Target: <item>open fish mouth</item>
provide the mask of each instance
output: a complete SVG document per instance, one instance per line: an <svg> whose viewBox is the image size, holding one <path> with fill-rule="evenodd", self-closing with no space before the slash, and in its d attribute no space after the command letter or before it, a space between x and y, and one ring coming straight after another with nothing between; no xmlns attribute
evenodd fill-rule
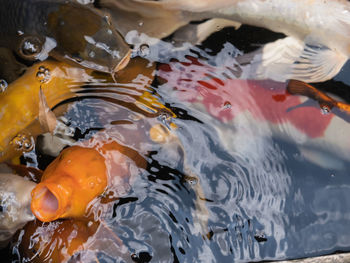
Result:
<svg viewBox="0 0 350 263"><path fill-rule="evenodd" d="M121 70L125 68L128 64L131 58L131 53L132 53L130 49L125 56L119 63L115 68L113 73L116 73Z"/></svg>
<svg viewBox="0 0 350 263"><path fill-rule="evenodd" d="M114 69L112 73L111 71L111 76L114 82L117 82L115 75L121 70L125 68L128 65L131 58L132 50L131 52L131 48L126 54L124 57L118 64Z"/></svg>

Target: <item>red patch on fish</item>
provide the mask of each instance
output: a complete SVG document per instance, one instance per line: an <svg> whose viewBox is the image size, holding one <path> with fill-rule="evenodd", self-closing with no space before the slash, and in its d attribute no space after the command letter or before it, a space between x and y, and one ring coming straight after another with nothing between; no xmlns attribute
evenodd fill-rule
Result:
<svg viewBox="0 0 350 263"><path fill-rule="evenodd" d="M334 114L323 114L316 101L313 106L306 106L302 105L302 97L288 94L286 90L286 84L269 81L256 81L236 79L230 79L224 67L214 67L198 62L196 59L185 57L189 60L185 62L173 62L159 66L158 74L161 78L167 81L167 85L175 90L180 100L196 103L202 103L208 113L220 120L227 123L233 120L237 115L247 111L257 120L262 121L267 121L273 124L279 125L287 122L293 125L297 129L312 138L323 136Z"/></svg>

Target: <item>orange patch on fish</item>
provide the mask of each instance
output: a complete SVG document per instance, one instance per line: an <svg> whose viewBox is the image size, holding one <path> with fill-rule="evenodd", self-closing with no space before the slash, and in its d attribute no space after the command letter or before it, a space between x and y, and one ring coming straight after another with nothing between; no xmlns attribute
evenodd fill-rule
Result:
<svg viewBox="0 0 350 263"><path fill-rule="evenodd" d="M167 85L174 87L179 91L179 98L182 100L197 103L202 103L208 113L218 119L224 122L230 122L237 116L246 111L250 113L256 120L263 121L267 121L274 124L290 123L300 131L312 138L323 136L326 129L334 116L332 113L326 115L322 113L319 105L315 101L315 107L311 107L302 106L303 101L300 96L291 96L286 90L286 84L270 81L253 81L237 79L219 78L208 78L208 72L217 72L216 77L221 70L207 65L202 65L199 63L190 63L175 62L164 65L164 71L162 65L158 68L159 76L167 82ZM192 74L192 81L184 81L186 74Z"/></svg>

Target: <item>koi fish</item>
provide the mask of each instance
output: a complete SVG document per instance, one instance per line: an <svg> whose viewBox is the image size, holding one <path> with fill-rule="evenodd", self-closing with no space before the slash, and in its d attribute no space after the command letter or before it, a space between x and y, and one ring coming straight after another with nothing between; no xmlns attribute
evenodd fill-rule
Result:
<svg viewBox="0 0 350 263"><path fill-rule="evenodd" d="M33 220L35 218L30 209L30 194L36 184L26 179L11 172L6 173L0 173L0 245L6 245L8 241L14 234L17 230L21 228L29 221Z"/></svg>
<svg viewBox="0 0 350 263"><path fill-rule="evenodd" d="M348 33L350 26L350 2L343 0L333 1L316 0L312 1L298 0L287 1L281 0L270 0L266 1L258 0L194 0L190 1L184 0L168 0L157 2L137 0L127 1L101 0L101 6L105 6L111 10L112 17L114 12L118 14L125 10L139 14L139 26L133 29L152 35L152 28L155 18L162 19L160 30L168 27L170 31L164 30L164 35L168 35L191 20L200 20L214 18L228 19L245 24L259 27L263 27L276 32L284 33L287 37L268 44L252 54L246 54L241 57L237 57L237 62L242 63L249 58L250 62L242 78L253 79L270 79L283 82L288 79L294 79L306 82L320 82L330 79L336 75L348 59L350 53ZM147 18L147 13L152 8L152 19Z"/></svg>
<svg viewBox="0 0 350 263"><path fill-rule="evenodd" d="M113 73L125 67L130 59L130 49L121 36L111 24L108 17L96 9L84 5L80 5L72 1L57 0L51 1L32 0L28 1L16 0L1 0L0 19L1 28L0 33L0 46L11 50L23 59L28 61L45 60L48 56L52 56L61 61L66 61L87 68L108 73Z"/></svg>
<svg viewBox="0 0 350 263"><path fill-rule="evenodd" d="M80 262L90 262L96 260L98 253L104 253L115 259L123 259L123 262L133 262L128 249L108 225L103 220L97 221L90 217L88 220L71 219L61 220L50 223L50 227L45 223L38 221L29 222L24 229L24 234L19 245L19 250L21 254L21 258L25 261L36 262L68 262L75 261L79 258Z"/></svg>
<svg viewBox="0 0 350 263"><path fill-rule="evenodd" d="M205 115L204 123L213 123L223 144L228 150L246 154L251 158L263 156L263 145L258 146L258 137L262 141L273 136L291 143L299 148L302 157L324 168L337 169L345 169L345 161L350 161L348 132L350 132L350 118L349 105L338 102L309 85L298 82L291 82L289 88L283 83L268 81L258 81L235 79L232 72L224 68L211 66L194 58L189 58L184 62L174 62L160 66L158 76L167 81L162 87L165 93L173 92L173 97L183 103L189 103L191 108ZM187 78L190 73L192 78Z"/></svg>
<svg viewBox="0 0 350 263"><path fill-rule="evenodd" d="M57 62L48 60L43 62L35 64L27 70L25 74L9 85L5 91L0 94L0 125L1 129L0 140L0 161L8 160L22 151L27 151L23 148L17 149L14 144L10 145L12 141L18 137L20 145L25 138L34 137L43 132L43 127L47 126L45 132L52 131L55 127L55 120L49 110L60 102L78 95L75 92L83 90L79 87L86 83L92 83L97 81L111 82L113 81L110 77L103 74L93 76L92 71L72 66L63 62ZM119 71L116 78L119 84L129 83L135 80L139 86L146 91L154 77L155 64L149 65L148 61L141 58L135 58L129 63L127 67ZM143 98L136 98L143 106L151 107L146 94ZM142 79L136 79L141 73L145 77ZM40 125L34 120L39 119ZM54 121L47 121L50 119Z"/></svg>
<svg viewBox="0 0 350 263"><path fill-rule="evenodd" d="M79 89L79 85L92 78L85 69L73 67L68 64L62 62L46 61L36 64L28 69L24 75L9 85L7 89L0 94L0 125L1 129L0 142L0 160L4 160L11 155L11 149L8 148L9 143L22 131L30 125L36 119L39 114L39 110L40 88L47 99L48 106L53 107L58 103L66 99L74 96L74 89Z"/></svg>
<svg viewBox="0 0 350 263"><path fill-rule="evenodd" d="M44 222L53 221L60 218L79 218L84 217L89 204L93 200L104 192L107 186L116 185L116 181L124 182L128 180L127 157L131 159L136 163L138 167L145 167L145 160L134 151L123 146L114 141L97 140L94 144L86 142L81 145L72 146L62 151L59 155L47 168L44 172L41 182L36 186L32 193L32 197L31 208L34 215L40 220ZM143 93L137 97L135 104L153 110L165 108L157 101L152 98L147 90L154 76L155 65L149 66L147 61L142 59L135 59L124 69L119 72L118 77L118 83L129 83L135 79ZM140 72L146 74L141 78Z"/></svg>

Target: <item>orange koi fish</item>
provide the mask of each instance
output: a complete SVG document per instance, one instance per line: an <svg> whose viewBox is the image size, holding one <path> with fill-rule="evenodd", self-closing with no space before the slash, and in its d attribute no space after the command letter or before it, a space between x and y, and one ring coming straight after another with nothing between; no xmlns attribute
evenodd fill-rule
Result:
<svg viewBox="0 0 350 263"><path fill-rule="evenodd" d="M127 162L127 155L141 168L145 168L145 160L135 152L121 145L114 141L103 143L92 148L79 146L73 146L63 150L59 156L50 164L44 172L41 182L33 189L32 194L31 209L34 215L40 220L44 222L53 221L60 218L76 218L83 217L90 202L96 197L102 194L110 181L116 181L117 176L123 181L127 181L130 173L125 165Z"/></svg>
<svg viewBox="0 0 350 263"><path fill-rule="evenodd" d="M21 258L28 261L41 263L46 262L76 262L77 258L81 262L88 262L95 261L97 252L104 252L116 259L123 259L123 262L132 262L130 253L127 248L120 239L104 221L95 221L90 218L83 220L71 219L61 220L49 223L49 228L47 223L36 221L29 222L25 227L25 232L19 245L19 249L21 252Z"/></svg>
<svg viewBox="0 0 350 263"><path fill-rule="evenodd" d="M114 141L103 139L98 139L98 133L92 140L63 150L60 154L47 168L41 177L41 181L31 192L32 199L31 208L34 215L43 222L56 221L49 224L37 221L29 222L25 228L20 246L21 256L29 258L31 262L61 262L66 261L72 256L80 251L93 250L101 250L101 242L112 239L113 245L120 244L113 254L120 256L122 243L114 233L105 226L101 219L97 220L91 217L95 202L100 206L104 201L106 197L96 198L115 185L130 184L130 165L135 165L140 168L145 168L146 160L135 151ZM147 90L154 77L155 66L142 59L133 59L126 68L118 72L118 84L135 82L139 84L137 90L143 95L135 97L137 106L149 108L154 111L165 107L156 100ZM151 129L149 137L154 140L154 129ZM135 140L144 140L141 134L141 138ZM131 259L128 253L126 258ZM27 196L27 201L31 198ZM157 138L161 137L158 133Z"/></svg>
<svg viewBox="0 0 350 263"><path fill-rule="evenodd" d="M78 218L83 217L90 202L96 197L102 194L108 185L113 185L117 178L121 178L121 182L127 181L130 173L126 166L128 157L134 161L138 167L145 168L145 160L136 152L126 147L119 144L115 141L107 141L101 140L93 145L73 146L62 151L58 157L50 164L44 172L41 182L35 188L32 193L32 197L31 208L34 215L40 220L44 222L53 221L60 218ZM161 104L152 98L147 91L147 88L153 79L155 66L149 66L147 61L142 59L136 59L130 63L125 69L120 71L117 79L118 83L129 83L136 79L142 86L145 91L137 99L136 103L152 109L161 108ZM138 79L140 72L145 74L143 80Z"/></svg>

